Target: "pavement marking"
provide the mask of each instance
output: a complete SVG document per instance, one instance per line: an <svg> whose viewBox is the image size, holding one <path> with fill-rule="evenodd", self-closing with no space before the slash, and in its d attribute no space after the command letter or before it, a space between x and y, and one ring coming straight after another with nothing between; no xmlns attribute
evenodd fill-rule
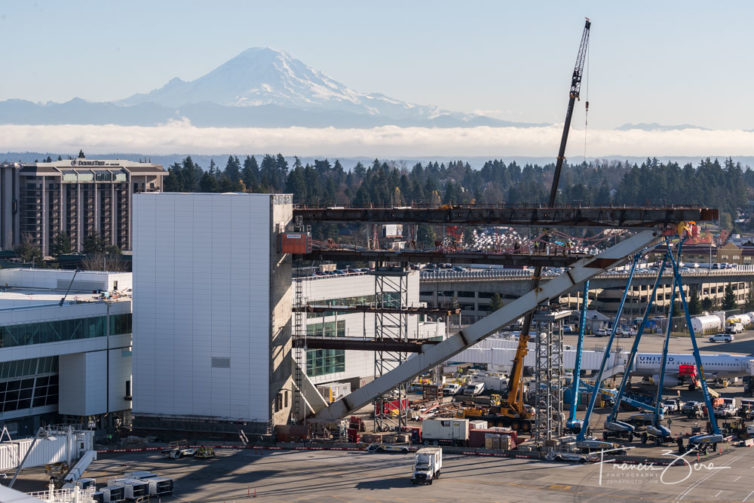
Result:
<svg viewBox="0 0 754 503"><path fill-rule="evenodd" d="M714 497L717 498L722 492L722 490L721 490L717 492Z"/></svg>
<svg viewBox="0 0 754 503"><path fill-rule="evenodd" d="M547 490L548 489L558 490L567 491L573 488L569 485L557 484L552 484L549 486L547 486Z"/></svg>
<svg viewBox="0 0 754 503"><path fill-rule="evenodd" d="M691 484L687 489L682 492L676 497L674 501L680 501L684 499L691 492L708 479L717 474L715 471L711 471L709 474L703 477L697 481ZM742 455L729 459L727 464L721 466L728 466L737 460L743 457Z"/></svg>
<svg viewBox="0 0 754 503"><path fill-rule="evenodd" d="M741 477L742 476L737 476L734 480L733 482L737 482Z"/></svg>
<svg viewBox="0 0 754 503"><path fill-rule="evenodd" d="M754 490L753 490L743 499L743 503L744 503L754 494Z"/></svg>

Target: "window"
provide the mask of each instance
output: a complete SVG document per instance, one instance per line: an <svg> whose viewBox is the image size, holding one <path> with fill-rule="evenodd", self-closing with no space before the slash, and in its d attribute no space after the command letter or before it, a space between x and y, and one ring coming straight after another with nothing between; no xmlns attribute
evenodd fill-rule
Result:
<svg viewBox="0 0 754 503"><path fill-rule="evenodd" d="M131 382L132 381L129 380L125 381L125 397L126 399L130 399L131 397Z"/></svg>
<svg viewBox="0 0 754 503"><path fill-rule="evenodd" d="M307 352L307 375L312 377L345 371L345 350L336 350L328 349L326 350L311 350Z"/></svg>
<svg viewBox="0 0 754 503"><path fill-rule="evenodd" d="M274 411L277 412L283 408L282 403L283 403L283 399L282 394L280 391L276 396L275 402Z"/></svg>
<svg viewBox="0 0 754 503"><path fill-rule="evenodd" d="M0 347L9 347L54 342L85 338L89 338L105 336L107 332L107 316L94 317L14 325L0 327ZM131 332L131 325L132 321L131 314L110 315L110 335L117 335Z"/></svg>
<svg viewBox="0 0 754 503"><path fill-rule="evenodd" d="M323 350L307 350L307 375L311 377L345 371L345 350L339 350L331 349ZM336 322L316 323L307 325L307 336L336 337L345 337L345 320L340 320Z"/></svg>
<svg viewBox="0 0 754 503"><path fill-rule="evenodd" d="M284 407L288 408L288 393L290 393L286 390L284 393Z"/></svg>
<svg viewBox="0 0 754 503"><path fill-rule="evenodd" d="M339 320L336 327L336 322L329 322L321 323L307 324L307 336L320 337L345 337L345 320Z"/></svg>
<svg viewBox="0 0 754 503"><path fill-rule="evenodd" d="M0 411L11 411L57 404L58 396L58 375L38 375L57 372L57 356L37 359L19 360L0 364L0 390Z"/></svg>

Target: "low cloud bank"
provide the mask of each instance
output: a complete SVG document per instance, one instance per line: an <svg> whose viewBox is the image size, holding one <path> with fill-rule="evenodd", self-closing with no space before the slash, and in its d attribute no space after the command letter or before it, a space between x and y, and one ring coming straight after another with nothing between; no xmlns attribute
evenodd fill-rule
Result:
<svg viewBox="0 0 754 503"><path fill-rule="evenodd" d="M556 155L563 126L520 128L511 127L437 128L406 128L391 126L366 129L304 128L231 128L197 127L184 121L151 127L106 125L0 125L0 151L74 152L83 149L86 153L101 154L116 152L160 155L177 153L216 154L231 152L281 152L288 155L315 156L417 157L424 156L552 156ZM612 156L754 156L754 131L689 129L665 131L648 131L635 129L626 131L608 130L589 130L587 137L586 157ZM571 131L567 155L575 159L584 155L584 131Z"/></svg>

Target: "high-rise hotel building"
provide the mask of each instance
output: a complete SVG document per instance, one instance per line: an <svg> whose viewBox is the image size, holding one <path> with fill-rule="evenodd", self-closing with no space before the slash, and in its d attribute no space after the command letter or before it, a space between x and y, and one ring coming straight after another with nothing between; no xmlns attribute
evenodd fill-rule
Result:
<svg viewBox="0 0 754 503"><path fill-rule="evenodd" d="M50 255L55 235L66 232L70 237L75 251L82 251L86 237L96 236L123 250L132 250L132 198L134 193L162 191L163 177L168 174L161 165L123 160L95 160L79 158L70 160L30 163L5 163L0 165L0 250L10 250L28 239L41 248L43 255Z"/></svg>

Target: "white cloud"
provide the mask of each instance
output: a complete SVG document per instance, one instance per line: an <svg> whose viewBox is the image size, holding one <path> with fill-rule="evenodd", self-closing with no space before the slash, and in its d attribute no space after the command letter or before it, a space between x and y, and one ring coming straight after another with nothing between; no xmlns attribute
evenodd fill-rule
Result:
<svg viewBox="0 0 754 503"><path fill-rule="evenodd" d="M64 125L44 126L22 125L0 125L0 151L74 152L82 148L88 153L99 154L115 152L149 154L216 154L232 152L282 152L288 155L315 156L377 156L381 157L456 156L556 156L563 126L527 128L405 128L390 126L366 129L304 128L201 128L184 121L152 127L105 125ZM738 130L708 130L686 129L669 131L617 130L592 130L588 132L586 156L591 157L615 155L622 156L754 156L754 132ZM568 155L577 158L584 154L583 130L571 131Z"/></svg>

